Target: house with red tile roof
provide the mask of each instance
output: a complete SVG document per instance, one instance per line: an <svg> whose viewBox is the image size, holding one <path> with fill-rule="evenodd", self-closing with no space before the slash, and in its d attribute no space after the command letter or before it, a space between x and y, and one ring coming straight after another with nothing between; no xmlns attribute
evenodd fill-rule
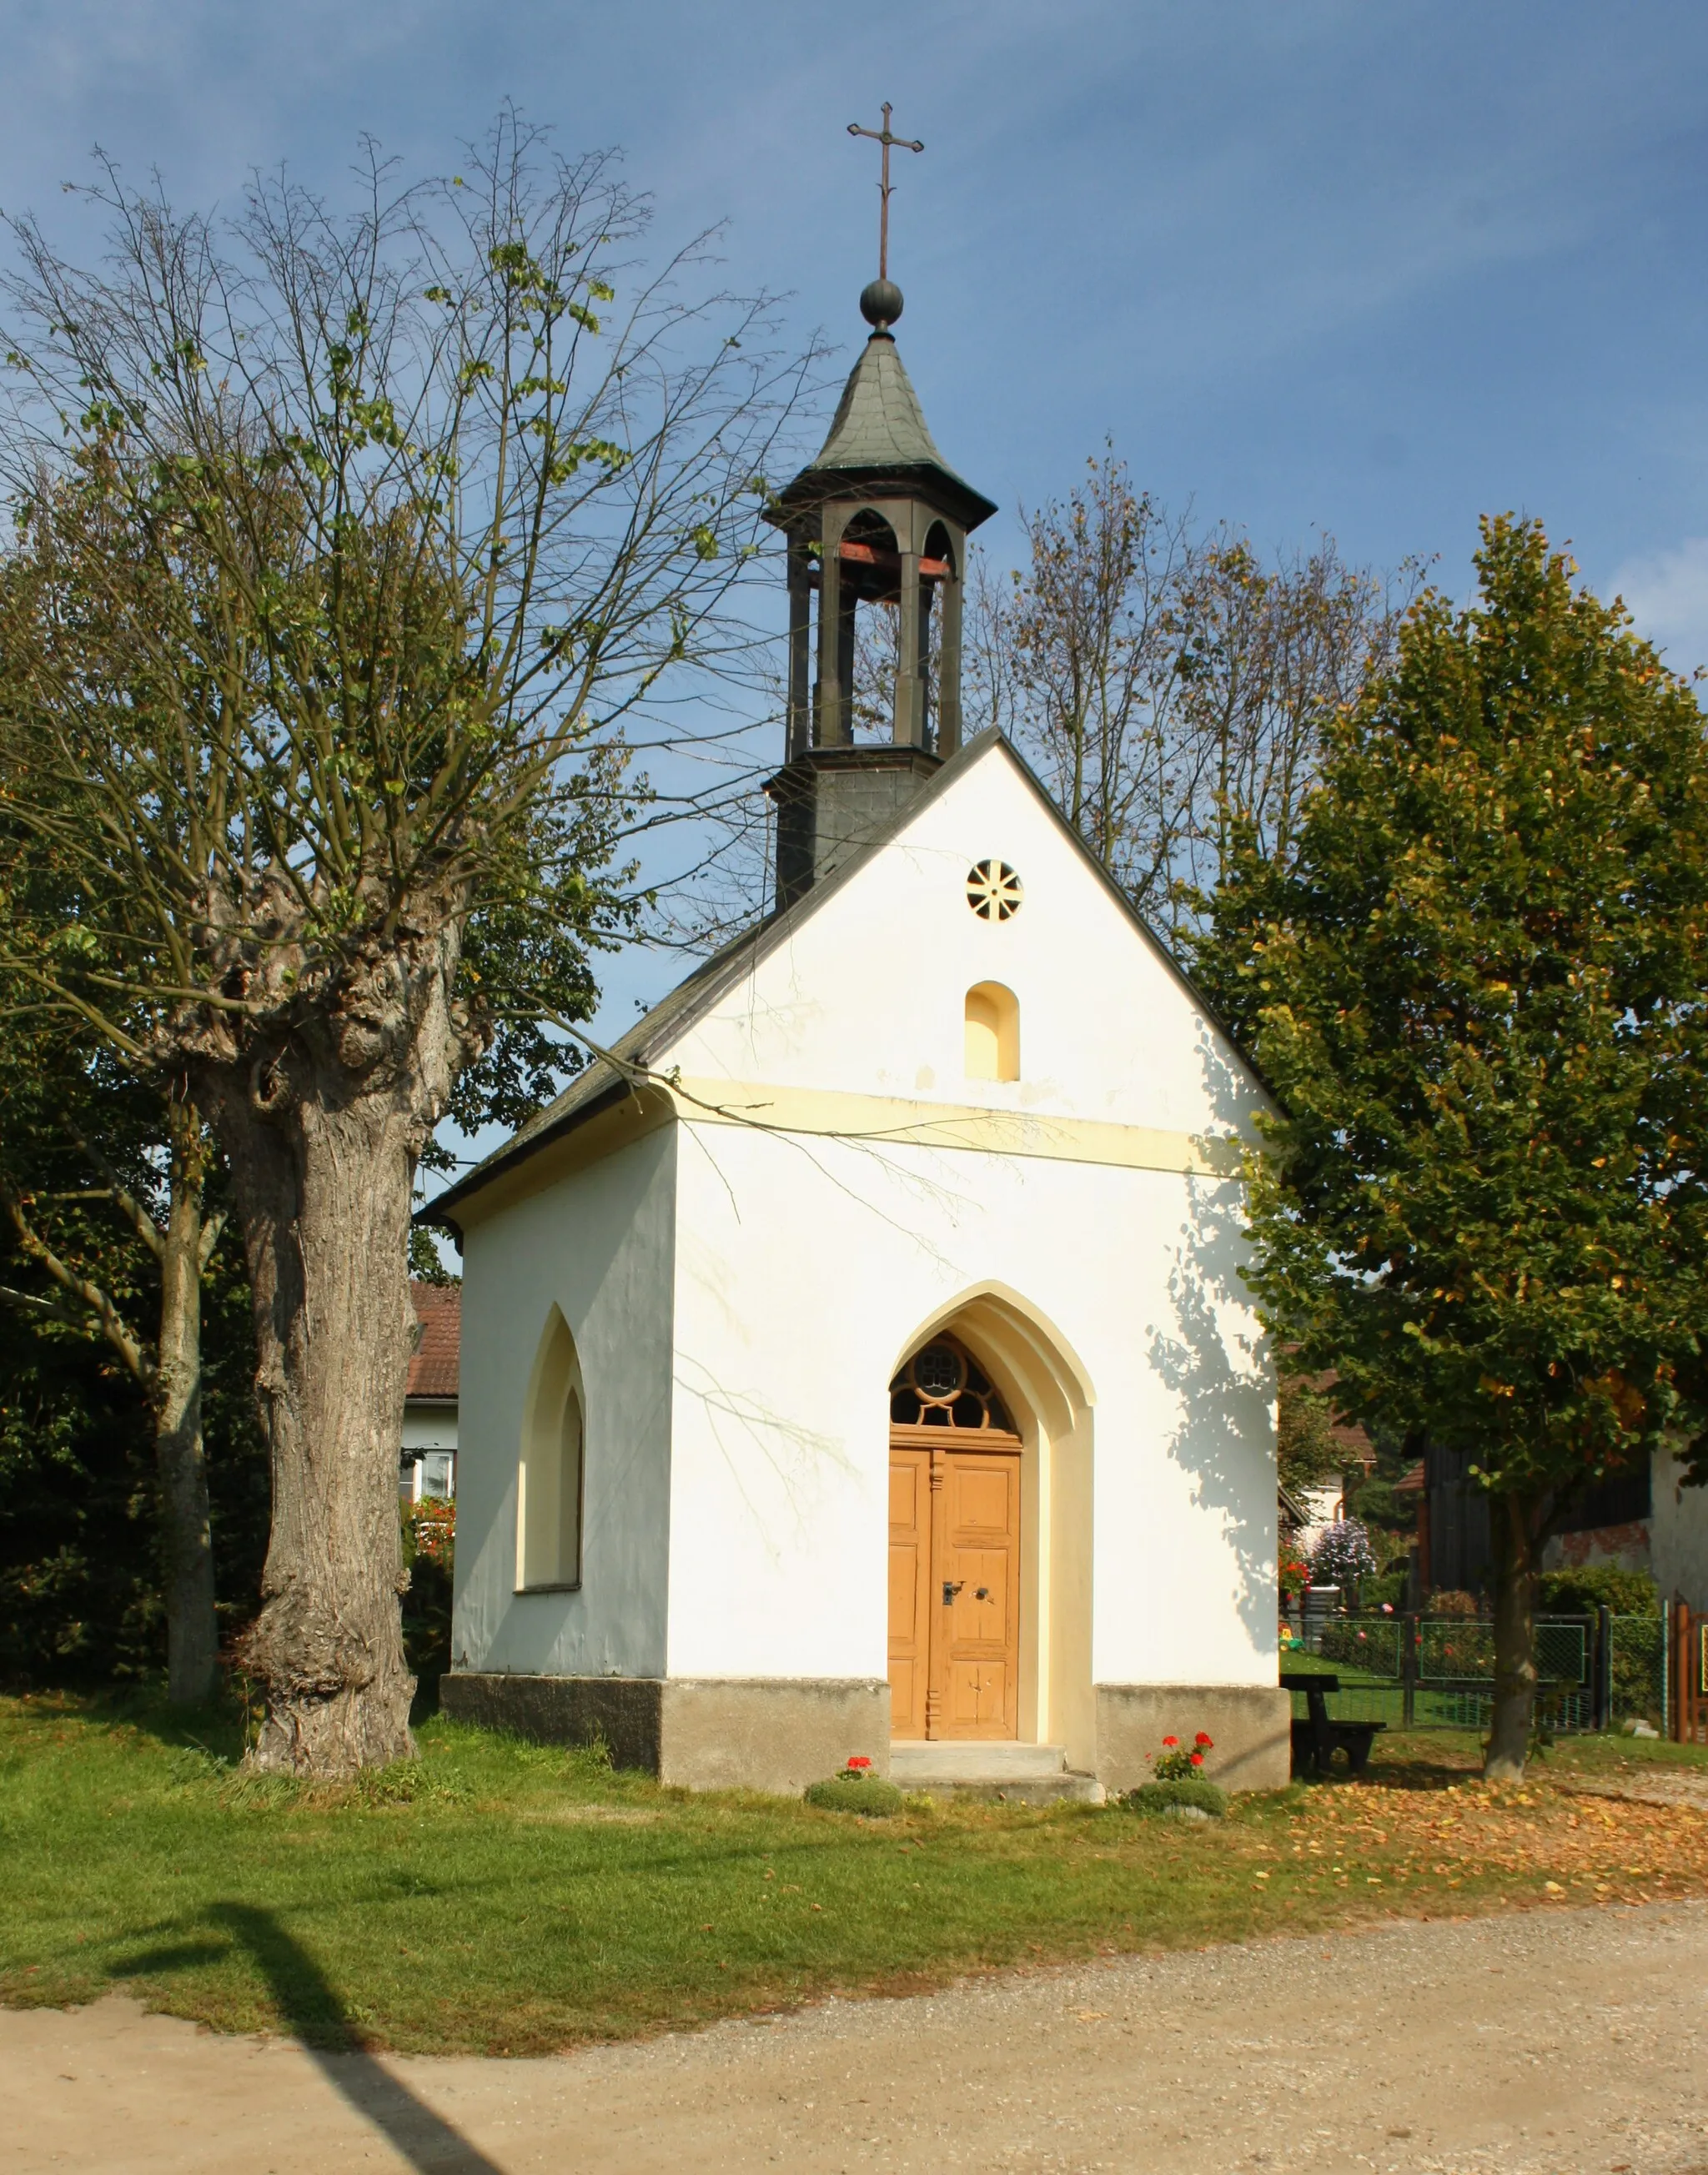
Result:
<svg viewBox="0 0 1708 2175"><path fill-rule="evenodd" d="M453 1497L458 1422L458 1396L462 1293L459 1286L411 1282L411 1298L417 1321L417 1339L407 1380L399 1477L400 1494L408 1501Z"/></svg>

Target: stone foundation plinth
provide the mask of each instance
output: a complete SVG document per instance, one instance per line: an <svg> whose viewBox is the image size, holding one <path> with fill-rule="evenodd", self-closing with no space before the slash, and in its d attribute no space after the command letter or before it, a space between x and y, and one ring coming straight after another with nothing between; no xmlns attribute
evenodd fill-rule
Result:
<svg viewBox="0 0 1708 2175"><path fill-rule="evenodd" d="M1214 1741L1203 1771L1207 1778L1234 1792L1285 1787L1291 1775L1291 1700L1279 1687L1097 1685L1097 1776L1111 1793L1129 1790L1152 1778L1152 1760L1164 1737L1173 1734L1189 1749L1197 1732L1206 1732Z"/></svg>
<svg viewBox="0 0 1708 2175"><path fill-rule="evenodd" d="M879 1775L888 1771L890 1689L882 1679L638 1679L451 1672L440 1681L441 1707L454 1719L549 1742L577 1743L604 1738L617 1766L643 1768L664 1782L696 1789L745 1788L791 1795L840 1768L851 1755L865 1755Z"/></svg>

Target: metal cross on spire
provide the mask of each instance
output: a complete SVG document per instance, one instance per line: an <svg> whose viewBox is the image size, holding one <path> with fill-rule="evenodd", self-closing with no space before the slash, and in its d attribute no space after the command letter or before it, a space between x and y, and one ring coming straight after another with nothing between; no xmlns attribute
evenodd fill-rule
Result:
<svg viewBox="0 0 1708 2175"><path fill-rule="evenodd" d="M925 148L922 141L899 138L891 132L892 105L886 100L881 108L883 127L877 132L854 123L848 124L848 133L878 142L881 145L881 212L879 279L887 280L887 243L888 204L892 186L890 180L890 149L893 146L919 154Z"/></svg>

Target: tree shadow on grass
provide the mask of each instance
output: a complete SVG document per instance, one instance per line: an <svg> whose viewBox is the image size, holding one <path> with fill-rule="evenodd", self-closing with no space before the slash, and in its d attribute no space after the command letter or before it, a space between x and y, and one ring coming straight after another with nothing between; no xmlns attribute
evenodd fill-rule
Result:
<svg viewBox="0 0 1708 2175"><path fill-rule="evenodd" d="M223 1901L209 1908L205 1923L223 1930L252 1958L266 1980L278 2008L328 2083L353 2109L374 2126L419 2175L503 2175L498 2167L367 2051L344 2002L314 1960L284 1928L271 1911L249 1905ZM190 1967L220 1953L204 1942L185 1942L133 1958L114 1972L115 1977L136 1977Z"/></svg>

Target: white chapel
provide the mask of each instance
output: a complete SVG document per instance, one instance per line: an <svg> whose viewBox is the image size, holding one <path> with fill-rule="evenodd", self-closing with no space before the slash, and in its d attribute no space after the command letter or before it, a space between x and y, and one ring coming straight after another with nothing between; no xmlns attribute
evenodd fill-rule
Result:
<svg viewBox="0 0 1708 2175"><path fill-rule="evenodd" d="M774 910L697 971L557 1099L434 1205L462 1240L464 1269L451 1714L554 1738L605 1738L617 1760L685 1786L796 1791L860 1755L897 1778L1087 1795L1134 1786L1165 1734L1212 1736L1209 1773L1233 1787L1277 1787L1288 1775L1288 1699L1278 1687L1272 1370L1244 1284L1239 1153L1262 1091L1204 1005L1000 734L962 735L960 615L968 533L995 509L946 465L931 438L892 336L902 297L881 279L860 301L871 329L820 455L781 496L790 607L788 747L774 778ZM852 724L855 615L876 605L899 615L892 738L857 744Z"/></svg>

